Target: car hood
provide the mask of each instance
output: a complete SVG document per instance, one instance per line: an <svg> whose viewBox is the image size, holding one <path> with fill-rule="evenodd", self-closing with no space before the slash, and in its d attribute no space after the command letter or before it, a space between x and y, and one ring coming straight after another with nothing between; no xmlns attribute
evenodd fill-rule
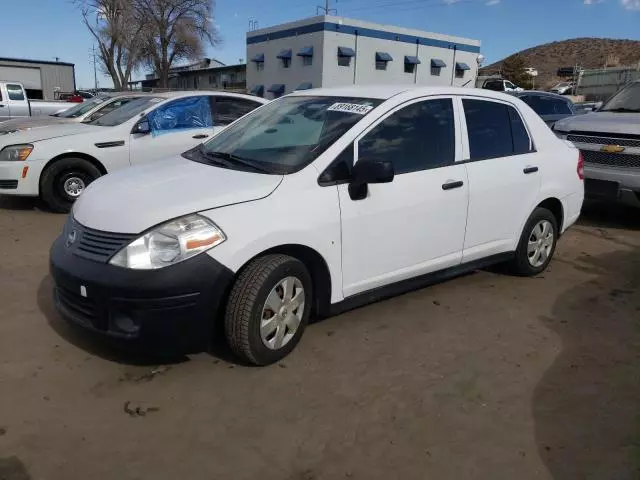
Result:
<svg viewBox="0 0 640 480"><path fill-rule="evenodd" d="M554 128L563 132L580 131L584 132L630 134L640 135L640 113L591 112L586 114L570 117L557 122Z"/></svg>
<svg viewBox="0 0 640 480"><path fill-rule="evenodd" d="M20 129L0 136L0 146L12 145L26 143L30 143L60 137L95 132L105 128L113 128L111 127L102 127L77 123L69 123L57 124L58 123L34 128ZM5 121L1 123L0 128L4 128Z"/></svg>
<svg viewBox="0 0 640 480"><path fill-rule="evenodd" d="M127 168L105 176L90 185L74 205L73 214L76 220L87 227L103 231L136 234L156 225L184 215L239 203L261 199L271 194L282 181L283 175L271 175L227 169L199 163L177 156L142 166Z"/></svg>
<svg viewBox="0 0 640 480"><path fill-rule="evenodd" d="M13 133L17 131L46 126L63 124L68 123L73 123L75 119L63 118L51 116L38 116L40 117L24 118L17 118L8 120L0 123L0 135L9 133Z"/></svg>

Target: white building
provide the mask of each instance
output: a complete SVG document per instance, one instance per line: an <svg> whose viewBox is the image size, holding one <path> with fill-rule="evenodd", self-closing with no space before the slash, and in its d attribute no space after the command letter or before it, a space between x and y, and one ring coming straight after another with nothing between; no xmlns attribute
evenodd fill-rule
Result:
<svg viewBox="0 0 640 480"><path fill-rule="evenodd" d="M474 87L478 69L477 59L480 51L480 41L402 28L376 24L334 16L318 16L298 21L253 31L247 33L247 90L256 95L274 98L298 89L336 86L354 84L405 84L452 85Z"/></svg>

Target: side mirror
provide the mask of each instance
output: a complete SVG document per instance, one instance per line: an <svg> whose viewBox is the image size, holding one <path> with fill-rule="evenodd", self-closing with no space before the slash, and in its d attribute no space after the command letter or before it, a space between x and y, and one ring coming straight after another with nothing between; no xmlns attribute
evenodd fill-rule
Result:
<svg viewBox="0 0 640 480"><path fill-rule="evenodd" d="M151 128L148 120L146 117L142 119L133 127L132 132L132 134L138 134L145 135L151 133Z"/></svg>
<svg viewBox="0 0 640 480"><path fill-rule="evenodd" d="M352 178L349 187L349 193L352 200L360 200L366 198L368 191L367 184L388 183L393 181L395 175L393 165L390 161L384 160L364 159L358 161L354 166L352 172Z"/></svg>

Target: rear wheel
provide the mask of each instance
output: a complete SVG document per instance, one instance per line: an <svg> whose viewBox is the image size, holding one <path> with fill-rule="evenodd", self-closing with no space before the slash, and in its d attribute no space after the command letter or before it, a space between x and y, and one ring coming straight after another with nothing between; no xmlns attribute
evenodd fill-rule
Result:
<svg viewBox="0 0 640 480"><path fill-rule="evenodd" d="M80 158L66 158L53 162L43 173L41 179L41 197L48 207L55 212L61 213L65 213L69 211L74 201L79 197L89 184L97 178L101 176L101 172L93 165L89 162Z"/></svg>
<svg viewBox="0 0 640 480"><path fill-rule="evenodd" d="M225 313L225 334L231 348L242 360L258 365L265 365L276 362L290 353L298 343L307 324L312 303L312 282L307 269L303 263L292 257L279 254L273 254L255 259L242 271L232 288Z"/></svg>
<svg viewBox="0 0 640 480"><path fill-rule="evenodd" d="M544 208L537 207L527 221L522 234L516 251L516 255L511 265L511 269L515 274L525 276L533 276L538 274L545 270L550 262L555 251L558 235L558 230L556 218L550 211Z"/></svg>

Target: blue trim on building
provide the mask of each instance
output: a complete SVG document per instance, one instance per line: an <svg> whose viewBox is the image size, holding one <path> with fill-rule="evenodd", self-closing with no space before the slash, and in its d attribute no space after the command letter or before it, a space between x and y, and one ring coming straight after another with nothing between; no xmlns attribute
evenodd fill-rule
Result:
<svg viewBox="0 0 640 480"><path fill-rule="evenodd" d="M385 52L376 52L375 57L376 61L385 61L383 62L393 61L392 57L389 53Z"/></svg>
<svg viewBox="0 0 640 480"><path fill-rule="evenodd" d="M307 57L313 57L313 50L314 50L312 46L308 46L310 47L303 47L297 54L298 56Z"/></svg>
<svg viewBox="0 0 640 480"><path fill-rule="evenodd" d="M446 67L446 63L443 60L439 59L431 59L431 67L434 68L442 68Z"/></svg>
<svg viewBox="0 0 640 480"><path fill-rule="evenodd" d="M251 60L253 62L259 63L260 62L264 62L265 57L264 54L257 54L259 55L255 55Z"/></svg>
<svg viewBox="0 0 640 480"><path fill-rule="evenodd" d="M405 64L412 64L414 65L421 64L421 63L420 59L416 56L405 56L404 58Z"/></svg>
<svg viewBox="0 0 640 480"><path fill-rule="evenodd" d="M282 59L291 59L292 55L292 50L290 49L283 49L277 56L277 58Z"/></svg>
<svg viewBox="0 0 640 480"><path fill-rule="evenodd" d="M257 85L249 92L253 95L261 97L264 95L264 86L262 85Z"/></svg>
<svg viewBox="0 0 640 480"><path fill-rule="evenodd" d="M461 71L465 71L470 70L470 68L468 64L461 62L457 62L455 68L456 70Z"/></svg>
<svg viewBox="0 0 640 480"><path fill-rule="evenodd" d="M480 47L478 46L417 36L372 29L339 24L328 22L321 22L313 24L271 32L271 33L252 36L247 36L247 45L260 43L268 41L293 37L301 35L324 31L329 32L335 32L350 35L355 35L386 40L398 41L400 42L448 49L455 46L457 50L473 53L480 53Z"/></svg>
<svg viewBox="0 0 640 480"><path fill-rule="evenodd" d="M341 57L355 57L355 52L352 48L348 47L338 47L338 56Z"/></svg>

